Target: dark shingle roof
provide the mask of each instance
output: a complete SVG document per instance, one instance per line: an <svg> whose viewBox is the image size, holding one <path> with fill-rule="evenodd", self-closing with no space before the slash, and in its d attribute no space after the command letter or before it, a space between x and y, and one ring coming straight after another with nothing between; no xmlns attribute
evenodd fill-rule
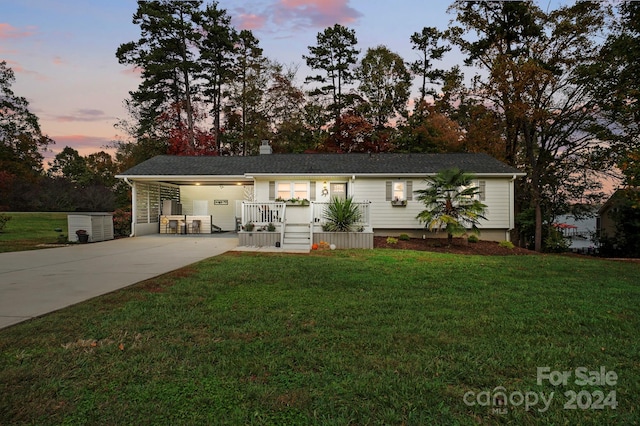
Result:
<svg viewBox="0 0 640 426"><path fill-rule="evenodd" d="M465 171L477 174L513 174L519 171L485 154L469 153L437 154L417 154L382 153L380 154L276 154L241 157L218 157L202 156L196 157L174 156L157 156L135 166L120 174L121 177L166 176L237 176L247 174L292 174L309 175L422 174L435 173L444 169L456 167Z"/></svg>

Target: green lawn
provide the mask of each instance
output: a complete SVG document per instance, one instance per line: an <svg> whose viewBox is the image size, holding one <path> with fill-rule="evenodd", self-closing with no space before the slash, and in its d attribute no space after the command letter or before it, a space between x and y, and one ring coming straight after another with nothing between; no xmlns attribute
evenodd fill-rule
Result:
<svg viewBox="0 0 640 426"><path fill-rule="evenodd" d="M50 213L36 212L37 213L9 212L1 213L12 217L7 223L3 232L0 232L0 252L21 251L26 250L39 249L41 244L54 244L58 242L59 236L61 234L67 235L67 213L54 212ZM61 233L54 231L57 228L63 229Z"/></svg>
<svg viewBox="0 0 640 426"><path fill-rule="evenodd" d="M366 251L336 251L299 255L228 253L136 286L0 331L0 424L228 424L326 425L532 424L638 424L640 392L640 264L551 255L492 257L466 256L379 249ZM602 366L618 375L615 384L576 385L575 369L599 370ZM566 385L536 384L537 367L572 372ZM529 397L555 393L546 412L542 401L526 410L519 402L520 395ZM500 404L499 386L505 389L507 406L467 405L489 393ZM580 395L576 409L563 409L573 393ZM603 410L588 403L603 401ZM618 405L611 409L613 391Z"/></svg>

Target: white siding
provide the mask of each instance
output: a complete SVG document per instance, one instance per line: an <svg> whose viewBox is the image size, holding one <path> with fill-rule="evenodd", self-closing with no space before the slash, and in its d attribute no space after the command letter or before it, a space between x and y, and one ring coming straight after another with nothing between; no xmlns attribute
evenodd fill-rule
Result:
<svg viewBox="0 0 640 426"><path fill-rule="evenodd" d="M412 190L426 189L426 184L423 178L419 177L411 178L372 178L356 177L355 181L348 180L348 192L357 202L371 201L371 224L373 228L388 229L424 229L424 223L420 223L415 217L424 209L424 204L416 200L416 193L407 202L407 206L392 206L390 201L386 200L386 182L395 180L412 181ZM512 205L511 194L511 183L509 178L480 178L476 182L480 180L485 181L485 198L484 203L488 206L486 214L487 220L480 223L479 227L486 229L509 229L514 225L510 223ZM279 179L274 178L266 180L255 181L255 191L256 201L269 201L269 181L278 181ZM332 182L345 182L345 178L337 179L322 179L316 180L316 200L326 202L329 197L321 197L321 191L325 180L328 185ZM283 180L301 180L284 178Z"/></svg>
<svg viewBox="0 0 640 426"><path fill-rule="evenodd" d="M358 178L355 182L353 195L355 201L371 201L371 223L373 228L406 229L424 228L424 223L419 222L416 217L424 208L424 204L416 200L415 193L413 199L408 201L406 207L393 206L386 199L386 181L397 179L370 179ZM489 179L481 178L486 184L486 198L484 202L487 206L486 221L481 221L480 228L495 229L493 228L506 229L510 228L510 183L508 179L499 179L493 178ZM414 190L426 189L426 184L422 178L403 178L400 180L412 180Z"/></svg>
<svg viewBox="0 0 640 426"><path fill-rule="evenodd" d="M501 228L508 229L513 225L510 225L510 220L512 204L512 200L510 200L510 187L511 183L509 179L486 179L482 178L486 183L486 197L483 202L487 205L487 211L485 215L488 220L481 222L480 228Z"/></svg>
<svg viewBox="0 0 640 426"><path fill-rule="evenodd" d="M256 202L269 202L269 180L256 180L254 184L254 190L255 188L254 196Z"/></svg>
<svg viewBox="0 0 640 426"><path fill-rule="evenodd" d="M235 212L236 200L244 200L244 187L239 185L225 185L221 188L219 185L203 186L180 186L180 197L183 215L194 215L193 211L194 201L207 201L208 205L208 212L212 217L213 224L221 228L226 231L231 231L235 230ZM219 204L215 204L215 200L225 200L229 203L225 205Z"/></svg>

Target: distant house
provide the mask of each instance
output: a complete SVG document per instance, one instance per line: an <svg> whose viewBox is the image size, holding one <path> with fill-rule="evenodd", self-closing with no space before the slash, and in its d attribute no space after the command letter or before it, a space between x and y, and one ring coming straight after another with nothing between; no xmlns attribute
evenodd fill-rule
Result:
<svg viewBox="0 0 640 426"><path fill-rule="evenodd" d="M637 190L631 189L617 189L611 196L602 206L599 210L597 224L598 235L602 237L607 237L611 238L615 236L617 231L618 220L616 216L621 206L629 200L629 195L633 192L638 192Z"/></svg>
<svg viewBox="0 0 640 426"><path fill-rule="evenodd" d="M303 237L298 243L308 245L314 240L313 234L321 230L324 208L333 197L353 197L360 207L363 217L360 230L366 233L381 235L396 235L401 232L423 236L425 227L415 216L426 207L415 199L414 190L425 188L424 179L442 170L455 167L475 174L480 198L488 207L485 221L480 222L481 238L489 240L507 240L514 225L514 180L525 174L485 154L404 154L394 153L372 154L269 154L271 148L263 146L261 156L209 157L157 156L118 175L132 186L132 235L170 232L189 232L189 224L195 216L200 217L197 232L227 231L265 227L272 222L283 237L294 230ZM174 221L183 218L185 223L179 230Z"/></svg>

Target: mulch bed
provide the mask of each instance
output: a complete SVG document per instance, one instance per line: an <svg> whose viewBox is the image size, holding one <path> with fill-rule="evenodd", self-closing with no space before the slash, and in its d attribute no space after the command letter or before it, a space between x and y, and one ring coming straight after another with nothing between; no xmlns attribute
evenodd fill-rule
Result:
<svg viewBox="0 0 640 426"><path fill-rule="evenodd" d="M533 251L518 247L511 249L499 246L498 242L486 241L481 240L476 243L469 243L466 239L460 238L454 238L452 244L448 245L446 239L429 238L425 239L419 239L413 238L409 240L400 240L395 244L387 244L387 237L380 237L376 236L374 239L374 248L382 248L406 250L414 250L456 254L479 255L532 255L539 254Z"/></svg>

